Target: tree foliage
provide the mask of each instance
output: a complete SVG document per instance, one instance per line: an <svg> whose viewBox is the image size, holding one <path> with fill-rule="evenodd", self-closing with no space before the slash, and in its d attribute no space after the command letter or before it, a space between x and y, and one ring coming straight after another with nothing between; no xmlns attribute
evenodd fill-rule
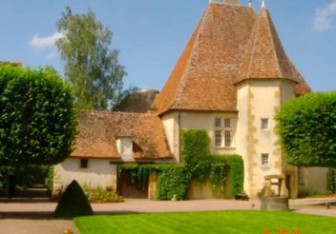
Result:
<svg viewBox="0 0 336 234"><path fill-rule="evenodd" d="M277 131L288 162L295 165L308 166L336 166L336 92L331 92L329 93L318 93L308 94L299 98L293 99L281 107L276 116L278 123Z"/></svg>
<svg viewBox="0 0 336 234"><path fill-rule="evenodd" d="M62 59L65 63L64 69L66 78L73 84L75 99L77 106L82 109L93 109L104 110L109 108L114 105L122 94L122 89L123 83L122 79L126 74L124 67L118 64L118 50L111 49L112 37L112 32L96 19L94 13L90 10L85 14L73 14L68 6L57 23L58 31L64 36L57 40L56 44Z"/></svg>
<svg viewBox="0 0 336 234"><path fill-rule="evenodd" d="M65 84L53 70L48 68L44 69L35 70L7 65L0 65L0 165L18 166L23 165L55 164L63 160L70 155L72 146L76 131L76 118L73 109L73 98L69 85Z"/></svg>

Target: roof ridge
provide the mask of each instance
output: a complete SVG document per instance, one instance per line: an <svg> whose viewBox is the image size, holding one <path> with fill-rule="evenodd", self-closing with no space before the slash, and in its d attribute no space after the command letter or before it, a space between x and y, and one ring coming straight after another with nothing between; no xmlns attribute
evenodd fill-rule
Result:
<svg viewBox="0 0 336 234"><path fill-rule="evenodd" d="M183 67L185 68L186 64L187 64L189 68L190 66L191 61L190 59L191 55L194 51L194 45L199 34L199 27L202 20L200 20L196 27L196 28L187 42L184 50L178 59L175 65L172 70L172 72L169 77L164 87L155 100L152 106L157 110L157 114L161 114L168 111L168 110L172 109L173 106L176 105L177 100L177 96L180 95L181 91L181 83L185 76L185 69L182 70L180 77L173 73L178 73L178 66L182 65L185 59L186 63ZM170 87L169 88L173 88L175 90L171 97L169 97L168 103L167 105L163 104L161 99L167 95L169 96L169 94L167 94L168 90L166 90L168 87L166 86L174 86L174 77L175 77L178 84L177 84L176 88L174 87ZM193 47L189 48L188 47L189 45ZM204 16L205 12L203 15ZM171 82L173 83L168 83Z"/></svg>
<svg viewBox="0 0 336 234"><path fill-rule="evenodd" d="M128 112L118 111L100 110L84 110L80 112L86 114L97 114L110 115L114 114L127 115L134 115L141 116L139 115L146 116L156 116L155 114L148 112Z"/></svg>
<svg viewBox="0 0 336 234"><path fill-rule="evenodd" d="M273 48L276 48L275 42L274 39L275 39L273 34L272 31L271 24L273 24L269 21L271 21L269 12L267 8L265 7L263 7L260 12L260 17L263 17L262 13L263 15L264 13L267 20L269 26L268 28L270 32L272 45L273 45ZM278 78L283 78L290 79L289 77L287 78L284 75L282 69L280 65L279 56L276 49L274 49L274 54L278 69L281 76L281 77Z"/></svg>
<svg viewBox="0 0 336 234"><path fill-rule="evenodd" d="M253 79L275 79L277 78L286 79L297 83L301 81L295 74L295 67L290 64L292 64L284 49L278 34L276 30L268 10L263 7L259 13L252 31L250 40L249 40L245 54L245 57L242 61L240 69L234 83L236 84L244 80Z"/></svg>
<svg viewBox="0 0 336 234"><path fill-rule="evenodd" d="M258 17L254 26L251 33L251 37L253 37L254 39L253 40L253 45L250 58L249 67L248 67L246 76L249 77L251 75L251 71L252 61L253 61L255 52L257 39L256 37L257 37L257 33L256 33L258 29L260 24L260 20L259 17ZM253 36L253 34L256 34L256 36L254 37ZM242 63L244 62L243 60Z"/></svg>
<svg viewBox="0 0 336 234"><path fill-rule="evenodd" d="M159 116L167 112L173 110L223 111L236 110L236 90L232 83L234 78L239 70L239 65L244 55L244 50L243 46L248 42L256 17L255 11L250 7L243 5L221 4L209 4L198 23L177 62L162 91L155 101L153 108Z"/></svg>
<svg viewBox="0 0 336 234"><path fill-rule="evenodd" d="M187 78L186 77L190 70L192 60L191 59L196 52L195 51L196 45L200 44L199 43L199 41L197 40L200 36L201 27L202 28L204 27L203 23L204 19L204 14L206 14L206 12L205 12L202 17L198 24L196 29L196 33L192 47L191 52L189 56L189 59L181 77L180 84L178 87L174 100L171 106L171 108L174 108L175 105L179 99L183 92L183 88Z"/></svg>

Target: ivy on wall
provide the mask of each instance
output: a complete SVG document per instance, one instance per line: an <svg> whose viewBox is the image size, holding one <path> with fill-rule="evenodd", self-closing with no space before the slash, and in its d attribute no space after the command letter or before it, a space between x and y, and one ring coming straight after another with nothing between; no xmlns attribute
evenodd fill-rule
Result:
<svg viewBox="0 0 336 234"><path fill-rule="evenodd" d="M227 163L230 169L229 174L230 172L231 178L231 182L232 188L231 186L232 194L235 195L236 195L242 192L243 191L244 173L244 165L242 157L238 155L232 155L228 156L225 156L226 163Z"/></svg>
<svg viewBox="0 0 336 234"><path fill-rule="evenodd" d="M146 186L147 182L149 176L152 171L160 171L160 165L150 164L124 164L118 166L118 172L120 176L123 171L124 171L128 172L131 178L131 183L140 187L143 188Z"/></svg>
<svg viewBox="0 0 336 234"><path fill-rule="evenodd" d="M171 165L173 166L168 166L162 167L162 169L158 175L158 184L157 199L160 200L169 200L174 197L174 195L177 200L182 200L187 198L187 193L190 183L190 179L188 175L188 173L185 166L181 165Z"/></svg>
<svg viewBox="0 0 336 234"><path fill-rule="evenodd" d="M187 199L187 193L192 180L203 182L210 181L212 188L214 191L219 188L222 193L224 193L225 183L230 172L230 174L233 196L243 191L243 176L244 178L243 161L241 156L235 155L210 155L210 140L206 130L184 130L182 133L182 165L140 164L123 164L118 167L119 174L123 171L129 171L131 178L131 182L138 185L140 184L144 186L151 172L155 172L158 174L157 189L157 199L162 200L168 200L175 196L177 200Z"/></svg>

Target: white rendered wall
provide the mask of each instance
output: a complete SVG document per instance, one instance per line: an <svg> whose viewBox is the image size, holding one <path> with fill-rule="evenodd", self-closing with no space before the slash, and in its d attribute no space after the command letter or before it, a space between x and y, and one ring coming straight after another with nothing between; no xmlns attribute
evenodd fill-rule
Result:
<svg viewBox="0 0 336 234"><path fill-rule="evenodd" d="M236 154L236 141L237 137L233 134L233 147L225 148L227 147L215 147L214 142L214 121L216 117L229 118L233 120L233 122L237 122L237 113L233 112L226 113L220 112L188 112L174 112L164 115L162 119L165 129L165 131L170 148L175 156L179 159L180 147L180 130L188 130L193 129L206 130L211 140L211 152L215 154Z"/></svg>
<svg viewBox="0 0 336 234"><path fill-rule="evenodd" d="M166 136L169 146L170 150L173 154L177 162L179 162L179 134L178 117L178 113L174 112L172 113L168 113L161 117L163 123Z"/></svg>
<svg viewBox="0 0 336 234"><path fill-rule="evenodd" d="M237 114L229 112L230 113L216 112L181 112L181 128L186 130L195 129L206 130L211 140L210 147L211 153L216 154L236 154L236 141L235 130L232 131L232 135L233 141L232 147L216 147L214 143L214 135L215 129L214 124L215 118L230 118L234 126L237 120Z"/></svg>
<svg viewBox="0 0 336 234"><path fill-rule="evenodd" d="M53 190L56 194L59 190L63 190L75 179L83 187L96 188L99 186L103 188L111 187L116 189L117 175L117 165L111 165L107 159L88 159L88 168L80 168L80 158L68 158L63 162L54 166L54 188Z"/></svg>

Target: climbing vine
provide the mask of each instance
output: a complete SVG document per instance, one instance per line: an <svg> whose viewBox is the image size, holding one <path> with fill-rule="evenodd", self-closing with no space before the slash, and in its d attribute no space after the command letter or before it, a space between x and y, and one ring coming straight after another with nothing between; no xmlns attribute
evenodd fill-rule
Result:
<svg viewBox="0 0 336 234"><path fill-rule="evenodd" d="M231 155L229 156L225 156L225 160L228 165L230 169L229 174L230 174L231 182L231 190L233 195L236 195L242 192L243 192L244 172L244 166L242 157L238 155Z"/></svg>
<svg viewBox="0 0 336 234"><path fill-rule="evenodd" d="M224 193L225 183L230 173L231 180L233 196L243 191L243 162L241 156L235 155L210 155L210 140L206 131L204 130L187 130L182 132L182 165L138 164L124 164L119 166L118 169L119 173L126 171L130 174L132 184L137 185L145 186L151 172L156 172L158 176L157 185L157 199L162 200L168 200L174 197L178 200L186 199L188 190L192 180L203 182L210 181L212 190L214 191L220 188L220 192Z"/></svg>
<svg viewBox="0 0 336 234"><path fill-rule="evenodd" d="M120 176L123 171L127 171L129 174L131 178L131 182L133 185L137 185L143 188L146 186L146 183L151 172L157 171L161 170L158 168L160 167L159 165L151 164L123 164L118 167L118 171L119 175Z"/></svg>
<svg viewBox="0 0 336 234"><path fill-rule="evenodd" d="M187 193L190 183L190 177L189 179L188 173L185 166L182 166L177 165L173 166L168 166L162 167L162 168L158 176L158 184L157 199L160 200L168 200L174 198L178 200L182 200L187 198Z"/></svg>

